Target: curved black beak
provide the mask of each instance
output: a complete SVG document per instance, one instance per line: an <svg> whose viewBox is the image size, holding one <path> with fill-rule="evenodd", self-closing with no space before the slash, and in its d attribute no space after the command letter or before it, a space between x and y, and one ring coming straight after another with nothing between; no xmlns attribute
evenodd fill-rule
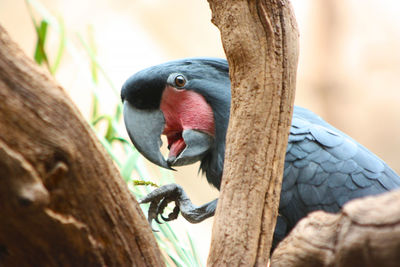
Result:
<svg viewBox="0 0 400 267"><path fill-rule="evenodd" d="M173 170L160 152L160 147L163 145L160 137L164 129L165 123L164 115L161 110L141 110L134 107L127 101L124 101L124 107L123 112L126 128L130 138L137 150L151 162L167 169Z"/></svg>

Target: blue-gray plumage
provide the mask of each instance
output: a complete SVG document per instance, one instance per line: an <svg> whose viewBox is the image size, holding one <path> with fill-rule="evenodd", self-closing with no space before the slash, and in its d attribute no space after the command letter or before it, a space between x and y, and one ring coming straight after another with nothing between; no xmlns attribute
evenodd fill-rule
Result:
<svg viewBox="0 0 400 267"><path fill-rule="evenodd" d="M355 198L382 193L400 187L400 177L379 158L348 136L333 127L311 112L303 108L295 107L288 143L287 152L285 160L284 174L279 211L284 223L288 224L285 231L290 230L294 224L308 213L315 210L323 210L329 212L336 212L348 201Z"/></svg>
<svg viewBox="0 0 400 267"><path fill-rule="evenodd" d="M335 128L310 111L300 107L294 107L293 119L287 146L278 220L274 237L274 246L294 227L298 221L312 211L317 210L323 210L329 212L337 212L348 201L355 198L382 193L400 187L400 177L378 157L348 136ZM184 87L179 90L190 90L202 95L212 110L215 127L215 135L207 154L201 154L201 163L200 168L206 175L209 182L219 189L222 176L225 147L225 137L229 118L230 102L230 85L227 61L220 59L199 59L186 59L170 62L146 69L134 75L124 84L121 95L123 102L141 110L159 110L164 90L168 86L178 87L167 82L168 77L177 74L184 76L186 80ZM213 215L217 204L217 199L200 207L194 206L184 192L182 188L176 185L169 185L156 190L144 198L141 203L151 202L149 213L149 221L160 215L168 202L176 200L179 206L167 220L175 219L180 209L183 216L192 222L198 222ZM165 167L166 163L162 160L156 160L145 151L140 152L157 164ZM125 120L129 120L135 114L125 114ZM144 140L134 140L135 136L130 136L135 144ZM146 125L137 125L138 128Z"/></svg>

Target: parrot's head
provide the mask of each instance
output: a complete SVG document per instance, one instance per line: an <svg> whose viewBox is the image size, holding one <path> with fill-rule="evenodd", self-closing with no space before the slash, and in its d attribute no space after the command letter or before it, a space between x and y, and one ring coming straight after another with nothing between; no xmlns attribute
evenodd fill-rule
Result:
<svg viewBox="0 0 400 267"><path fill-rule="evenodd" d="M226 60L210 58L195 58L178 60L147 68L131 76L122 87L121 96L124 107L124 120L129 135L133 143L140 153L152 162L162 167L170 169L174 166L188 165L201 159L202 163L201 168L206 172L222 171L223 157L225 146L225 135L229 118L230 100L230 86L228 66ZM160 135L165 135L168 141L169 155L165 160L160 151L161 142ZM210 166L217 164L222 166Z"/></svg>

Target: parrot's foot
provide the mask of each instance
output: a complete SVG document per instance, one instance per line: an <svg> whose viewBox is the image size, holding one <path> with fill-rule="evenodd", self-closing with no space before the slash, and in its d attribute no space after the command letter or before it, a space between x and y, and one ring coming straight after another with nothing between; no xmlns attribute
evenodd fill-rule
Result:
<svg viewBox="0 0 400 267"><path fill-rule="evenodd" d="M173 220L177 218L180 212L185 219L192 223L197 223L202 221L205 219L214 215L217 203L217 199L199 207L192 204L191 200L190 200L185 192L182 187L176 184L168 184L156 189L139 201L140 204L147 203L151 203L148 212L148 220L151 226L153 219L158 223L162 223L158 219L159 214L164 221L169 221ZM175 207L171 213L166 218L162 215L165 209L170 202L175 202Z"/></svg>

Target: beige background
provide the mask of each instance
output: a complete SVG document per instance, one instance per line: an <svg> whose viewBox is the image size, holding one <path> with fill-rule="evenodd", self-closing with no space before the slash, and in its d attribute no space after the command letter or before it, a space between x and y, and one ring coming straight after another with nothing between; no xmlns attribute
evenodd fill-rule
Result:
<svg viewBox="0 0 400 267"><path fill-rule="evenodd" d="M400 3L396 0L293 0L301 34L300 55L296 100L296 104L309 108L319 114L335 126L350 135L376 153L400 173L400 51ZM63 19L66 26L69 41L68 49L56 78L70 94L85 116L89 116L91 107L91 89L95 86L90 78L87 56L79 42L78 33L87 40L89 28L93 29L99 61L117 88L133 73L145 67L168 60L185 57L208 56L224 57L218 30L210 21L211 16L207 1L193 0L108 0L40 0L41 4L52 14ZM0 0L0 22L28 55L33 55L36 40L32 24L24 0ZM212 200L219 193L208 185L204 177L197 177L197 166L180 168L175 177L197 204ZM207 255L212 219L195 226L184 222L176 223L189 229L202 244L202 255ZM118 97L110 93L105 79L99 79L103 112L112 112ZM47 48L54 53L58 43L56 31L52 29Z"/></svg>

